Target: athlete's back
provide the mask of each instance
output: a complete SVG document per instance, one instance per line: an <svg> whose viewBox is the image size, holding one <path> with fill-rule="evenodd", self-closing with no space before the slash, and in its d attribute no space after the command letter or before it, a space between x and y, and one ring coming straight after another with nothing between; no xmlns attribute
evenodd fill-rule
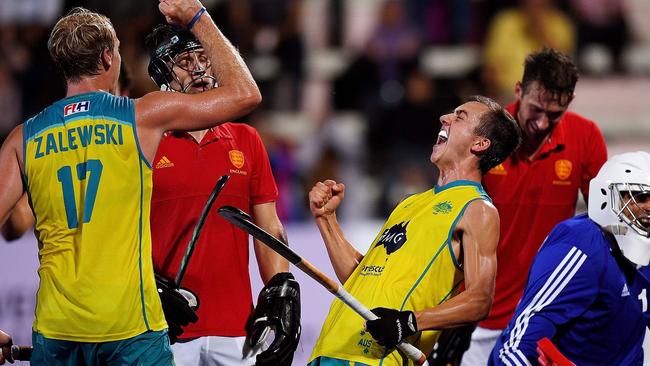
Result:
<svg viewBox="0 0 650 366"><path fill-rule="evenodd" d="M151 261L151 243L148 217L151 193L151 169L140 153L134 122L134 103L132 99L116 97L103 92L81 94L58 101L24 124L23 133L25 152L25 177L36 220L35 230L39 241L40 279L34 329L47 337L77 341L100 342L128 338L149 330L160 330L166 327L155 286Z"/></svg>

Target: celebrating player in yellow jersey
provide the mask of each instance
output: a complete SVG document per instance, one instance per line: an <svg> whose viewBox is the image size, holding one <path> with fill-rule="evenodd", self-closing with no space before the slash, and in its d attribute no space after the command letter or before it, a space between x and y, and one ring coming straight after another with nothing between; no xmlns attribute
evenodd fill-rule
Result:
<svg viewBox="0 0 650 366"><path fill-rule="evenodd" d="M173 363L165 322L153 275L149 221L152 170L150 165L163 132L168 130L201 129L239 117L255 108L261 101L259 91L244 63L234 48L218 29L198 0L161 0L159 8L169 23L190 29L202 43L213 64L220 87L198 94L155 92L136 100L113 96L120 71L119 41L108 18L81 8L76 9L56 23L48 42L50 54L66 80L67 96L13 130L0 151L0 225L4 223L9 213L26 190L36 220L35 231L39 244L40 278L32 340L34 348L32 359L33 364L129 364L162 365Z"/></svg>
<svg viewBox="0 0 650 366"><path fill-rule="evenodd" d="M310 207L324 241L336 274L348 292L378 315L379 319L367 322L340 301L334 301L312 354L310 366L351 365L400 365L414 362L394 348L400 341L407 340L427 354L431 352L441 329L454 327L483 319L491 308L496 272L496 247L499 235L499 219L497 211L480 184L481 176L508 156L520 142L520 132L514 119L498 104L486 97L476 97L440 118L442 125L430 158L440 171L438 182L432 189L406 198L395 208L364 256L345 239L334 213L344 197L345 185L329 180L317 183L309 193ZM464 279L465 291L457 293Z"/></svg>

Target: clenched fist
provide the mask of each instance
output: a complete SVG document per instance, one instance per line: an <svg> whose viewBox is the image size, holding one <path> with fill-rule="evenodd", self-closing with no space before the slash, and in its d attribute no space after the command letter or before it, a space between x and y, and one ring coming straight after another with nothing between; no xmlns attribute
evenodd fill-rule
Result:
<svg viewBox="0 0 650 366"><path fill-rule="evenodd" d="M195 15L204 6L197 0L160 0L159 5L159 10L165 17L167 22L172 25L176 25L185 28Z"/></svg>
<svg viewBox="0 0 650 366"><path fill-rule="evenodd" d="M333 214L341 203L344 197L345 185L342 183L338 183L332 180L327 180L325 181L316 183L309 193L309 202L312 215L316 218Z"/></svg>

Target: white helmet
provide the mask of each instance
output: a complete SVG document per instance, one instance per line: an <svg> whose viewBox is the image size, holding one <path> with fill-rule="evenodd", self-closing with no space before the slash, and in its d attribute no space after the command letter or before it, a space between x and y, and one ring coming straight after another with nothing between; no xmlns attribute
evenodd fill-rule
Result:
<svg viewBox="0 0 650 366"><path fill-rule="evenodd" d="M614 235L624 255L637 265L648 265L650 261L650 211L647 206L645 210L639 205L650 200L650 154L645 152L630 152L611 157L602 167L597 176L591 180L590 184L588 206L588 216L603 228Z"/></svg>

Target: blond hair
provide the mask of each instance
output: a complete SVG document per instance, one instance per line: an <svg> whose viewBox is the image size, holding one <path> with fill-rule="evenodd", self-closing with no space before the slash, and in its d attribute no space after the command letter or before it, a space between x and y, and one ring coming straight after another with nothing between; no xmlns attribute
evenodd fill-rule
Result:
<svg viewBox="0 0 650 366"><path fill-rule="evenodd" d="M105 16L80 7L73 9L56 23L50 35L48 42L48 50L54 62L63 74L66 81L77 81L84 76L97 75L101 61L101 54L106 49L113 53L116 35L110 20Z"/></svg>

